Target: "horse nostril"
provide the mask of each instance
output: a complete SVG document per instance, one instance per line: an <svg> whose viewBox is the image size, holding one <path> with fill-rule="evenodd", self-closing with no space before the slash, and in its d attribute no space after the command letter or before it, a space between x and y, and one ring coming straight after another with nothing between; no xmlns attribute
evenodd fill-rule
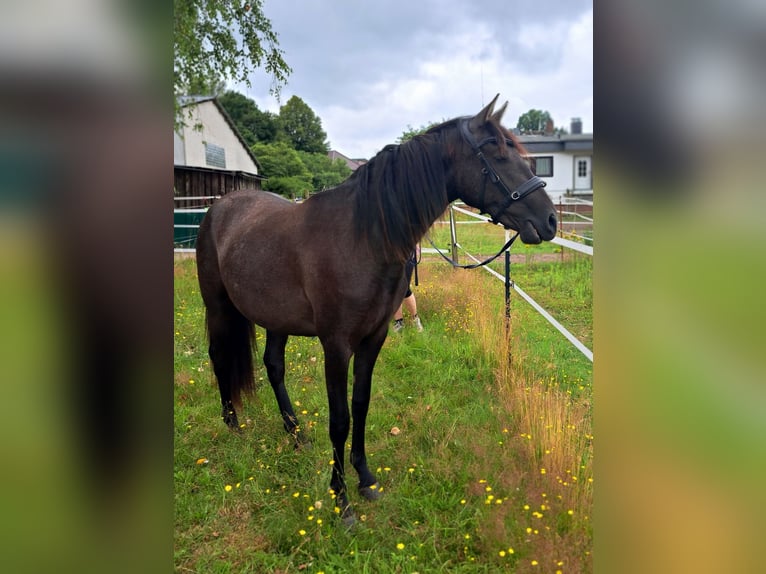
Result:
<svg viewBox="0 0 766 574"><path fill-rule="evenodd" d="M551 213L549 217L549 218L548 222L551 229L554 230L557 228L557 219L555 213Z"/></svg>

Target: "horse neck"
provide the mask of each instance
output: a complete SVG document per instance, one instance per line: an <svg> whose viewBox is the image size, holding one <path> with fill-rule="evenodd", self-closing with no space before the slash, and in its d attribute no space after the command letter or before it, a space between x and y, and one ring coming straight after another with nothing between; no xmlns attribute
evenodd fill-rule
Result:
<svg viewBox="0 0 766 574"><path fill-rule="evenodd" d="M416 136L413 140L397 146L388 146L367 164L359 169L342 187L355 190L358 195L355 202L356 230L359 235L367 238L372 245L380 245L386 256L401 259L408 257L416 245L434 222L444 211L448 204L448 177L446 165L444 142L440 136Z"/></svg>

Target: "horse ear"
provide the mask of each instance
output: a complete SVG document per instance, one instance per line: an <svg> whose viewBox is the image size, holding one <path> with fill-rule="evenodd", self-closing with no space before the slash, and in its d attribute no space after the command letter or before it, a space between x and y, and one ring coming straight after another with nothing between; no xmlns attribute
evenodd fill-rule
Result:
<svg viewBox="0 0 766 574"><path fill-rule="evenodd" d="M487 106L483 109L475 116L471 120L469 126L473 129L479 128L485 124L490 118L494 110L495 103L499 97L499 92Z"/></svg>
<svg viewBox="0 0 766 574"><path fill-rule="evenodd" d="M493 113L492 117L492 121L499 125L501 124L501 121L504 114L506 110L508 105L508 101L506 101L501 107L500 109Z"/></svg>

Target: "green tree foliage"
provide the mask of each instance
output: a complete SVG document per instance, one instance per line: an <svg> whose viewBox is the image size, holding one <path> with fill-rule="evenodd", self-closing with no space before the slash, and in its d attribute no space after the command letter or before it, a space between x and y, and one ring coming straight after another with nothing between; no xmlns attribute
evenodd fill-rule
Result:
<svg viewBox="0 0 766 574"><path fill-rule="evenodd" d="M262 112L253 100L235 91L228 91L221 95L218 99L233 121L238 130L250 147L256 143L271 143L276 141L279 127L278 115L268 112Z"/></svg>
<svg viewBox="0 0 766 574"><path fill-rule="evenodd" d="M225 82L217 78L203 78L199 77L192 80L188 87L187 92L190 95L203 95L207 96L220 97L226 90Z"/></svg>
<svg viewBox="0 0 766 574"><path fill-rule="evenodd" d="M419 135L424 133L431 128L444 122L432 122L426 125L422 125L418 128L414 128L410 125L407 126L407 128L397 140L397 144L401 144L413 138L414 136Z"/></svg>
<svg viewBox="0 0 766 574"><path fill-rule="evenodd" d="M342 159L338 158L331 160L325 153L311 153L300 151L297 153L312 176L313 191L321 191L336 186L346 179L351 175L352 171Z"/></svg>
<svg viewBox="0 0 766 574"><path fill-rule="evenodd" d="M325 141L326 134L321 128L321 121L300 98L293 96L280 111L280 116L259 110L256 103L242 94L230 90L218 98L261 165L263 175L269 179L264 184L264 189L289 197L305 197L310 193L334 187L346 179L352 172L342 159L331 160L327 155L328 145ZM304 134L300 137L290 137L284 130L285 124L292 127L291 134Z"/></svg>
<svg viewBox="0 0 766 574"><path fill-rule="evenodd" d="M547 122L553 122L549 112L535 109L531 109L519 117L516 128L523 134L541 134L545 131Z"/></svg>
<svg viewBox="0 0 766 574"><path fill-rule="evenodd" d="M251 147L262 168L262 174L268 178L264 185L264 189L290 198L305 197L313 190L312 175L302 161L297 151L291 148L288 143L280 141L268 144L257 143Z"/></svg>
<svg viewBox="0 0 766 574"><path fill-rule="evenodd" d="M322 153L326 154L329 150L326 133L322 128L321 120L305 102L297 96L292 96L285 105L281 106L279 114L280 125L282 133L295 150L313 153Z"/></svg>
<svg viewBox="0 0 766 574"><path fill-rule="evenodd" d="M250 85L249 75L256 69L263 67L272 77L272 92L277 94L291 72L278 45L277 35L272 29L270 20L265 17L260 0L249 2L230 2L226 0L174 0L174 96L188 94L196 81L211 84L226 79ZM180 108L176 97L176 121L183 121L179 113Z"/></svg>

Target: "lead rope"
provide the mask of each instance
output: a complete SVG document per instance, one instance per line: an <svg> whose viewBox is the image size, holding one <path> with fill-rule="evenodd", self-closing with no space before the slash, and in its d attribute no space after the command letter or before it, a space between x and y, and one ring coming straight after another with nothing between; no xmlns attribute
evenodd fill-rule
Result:
<svg viewBox="0 0 766 574"><path fill-rule="evenodd" d="M474 269L488 264L493 261L509 248L520 234L517 231L514 236L506 242L499 252L490 258L482 262L468 265L460 265L449 257L442 253L430 238L429 234L425 235L429 242L437 252L437 253L454 267L464 269Z"/></svg>

